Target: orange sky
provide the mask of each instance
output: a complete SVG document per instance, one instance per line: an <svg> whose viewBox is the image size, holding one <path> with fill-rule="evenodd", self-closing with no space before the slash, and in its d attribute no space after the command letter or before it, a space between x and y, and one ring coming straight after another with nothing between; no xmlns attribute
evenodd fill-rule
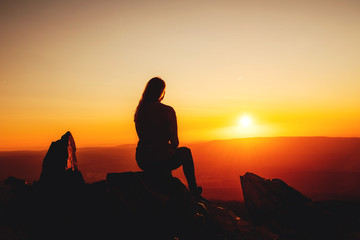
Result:
<svg viewBox="0 0 360 240"><path fill-rule="evenodd" d="M46 149L53 140L57 139L68 130L72 131L78 146L101 146L135 143L137 139L132 119L135 108L147 81L154 76L160 76L167 82L167 88L164 103L173 106L177 112L181 142L257 136L360 136L360 2L354 0L288 1L282 0L226 1L97 1L93 0L53 1L21 1L5 0L0 2L0 107L0 150L31 149ZM246 113L253 118L253 124L246 129L238 125L238 118Z"/></svg>

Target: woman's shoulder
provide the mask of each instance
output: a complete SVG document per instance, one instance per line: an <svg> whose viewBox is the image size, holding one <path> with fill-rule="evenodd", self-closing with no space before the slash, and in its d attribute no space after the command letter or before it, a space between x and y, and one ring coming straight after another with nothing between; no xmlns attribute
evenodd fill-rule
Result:
<svg viewBox="0 0 360 240"><path fill-rule="evenodd" d="M171 120L174 119L176 119L176 113L174 109L170 106L160 103L161 105L162 110L161 108L161 110L166 117L167 118Z"/></svg>
<svg viewBox="0 0 360 240"><path fill-rule="evenodd" d="M164 111L175 112L175 111L171 106L163 104L164 103L160 103L159 105Z"/></svg>

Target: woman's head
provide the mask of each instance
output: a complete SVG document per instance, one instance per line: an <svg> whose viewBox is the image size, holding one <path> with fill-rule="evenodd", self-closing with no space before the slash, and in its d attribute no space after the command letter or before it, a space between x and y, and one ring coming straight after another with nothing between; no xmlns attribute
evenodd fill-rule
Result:
<svg viewBox="0 0 360 240"><path fill-rule="evenodd" d="M162 100L164 96L164 92L166 84L165 83L162 79L158 77L154 77L148 82L142 95L142 101L147 103L160 101Z"/></svg>
<svg viewBox="0 0 360 240"><path fill-rule="evenodd" d="M139 114L142 110L144 108L144 104L149 103L160 102L164 97L166 84L165 83L162 79L158 77L154 77L148 81L138 105L134 116L134 120L137 121L138 119Z"/></svg>

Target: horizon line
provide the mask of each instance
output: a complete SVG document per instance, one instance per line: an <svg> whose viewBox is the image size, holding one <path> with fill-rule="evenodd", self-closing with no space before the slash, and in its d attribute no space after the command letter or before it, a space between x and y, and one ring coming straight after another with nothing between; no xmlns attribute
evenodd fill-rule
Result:
<svg viewBox="0 0 360 240"><path fill-rule="evenodd" d="M184 141L184 144L198 144L211 142L228 141L244 139L264 139L269 138L267 139L274 138L345 138L349 139L354 138L360 139L360 137L352 136L280 136L268 137L270 136L264 137L257 136L255 137L244 137L234 138L224 139L202 140L188 141ZM76 147L77 149L96 148L110 148L123 147L127 145L136 145L137 141L133 143L125 143L114 145L109 145L111 144L101 146L91 145ZM0 152L34 152L47 151L49 147L48 148L44 148L39 146L33 146L32 149L24 149L8 150L4 149L4 150L0 149ZM75 142L76 144L76 139Z"/></svg>

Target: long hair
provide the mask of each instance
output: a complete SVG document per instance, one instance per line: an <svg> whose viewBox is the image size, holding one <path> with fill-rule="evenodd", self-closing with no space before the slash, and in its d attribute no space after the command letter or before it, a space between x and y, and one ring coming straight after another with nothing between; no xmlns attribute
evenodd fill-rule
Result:
<svg viewBox="0 0 360 240"><path fill-rule="evenodd" d="M164 96L164 90L166 85L164 81L159 77L155 77L151 79L150 79L147 84L143 92L142 96L136 109L136 111L134 115L134 121L137 122L139 115L143 109L143 108L146 104L161 101Z"/></svg>

